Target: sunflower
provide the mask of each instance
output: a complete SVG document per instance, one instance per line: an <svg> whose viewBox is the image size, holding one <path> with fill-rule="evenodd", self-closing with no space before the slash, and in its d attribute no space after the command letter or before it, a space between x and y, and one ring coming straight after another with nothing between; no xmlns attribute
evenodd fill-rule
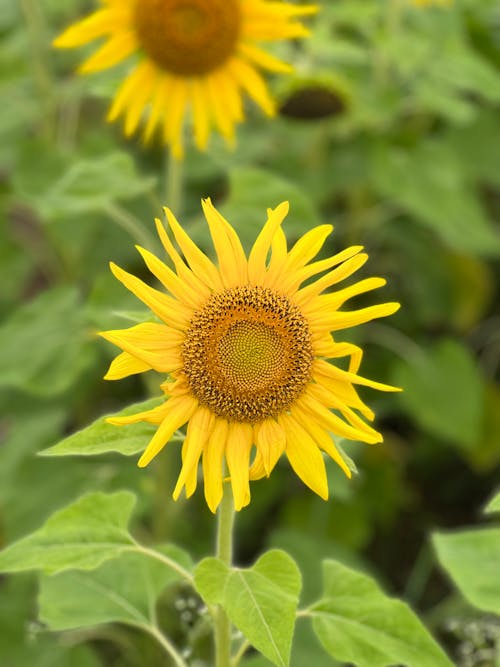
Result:
<svg viewBox="0 0 500 667"><path fill-rule="evenodd" d="M289 251L281 225L289 209L286 201L268 212L268 217L247 258L236 232L207 199L201 202L219 263L215 264L191 240L169 209L165 209L168 230L156 219L157 230L170 262L170 267L144 248L137 248L150 272L156 277L165 290L155 289L111 262L111 270L118 280L153 311L159 320L142 323L123 330L104 331L100 335L124 350L112 363L104 379L115 380L151 369L170 376L162 388L166 398L159 407L131 416L108 419L116 426L144 421L159 425L138 463L143 468L164 448L176 430L187 424L186 436L182 447L182 467L173 495L176 500L184 487L189 498L196 490L198 465L202 458L206 502L214 512L223 496L224 470L228 472L237 511L250 502L249 481L269 476L281 455L285 453L295 473L324 500L329 496L323 452L329 455L350 478L351 473L331 436L372 443L382 442L382 436L368 424L375 416L357 394L356 384L386 391L398 390L357 375L363 351L351 343L336 341L332 333L396 312L400 304L386 303L349 311L340 309L349 298L385 285L385 279L370 277L336 291L326 291L351 275L368 260L361 246L353 246L325 259L313 261L333 227L324 224L305 233ZM334 362L347 357L347 370Z"/></svg>
<svg viewBox="0 0 500 667"><path fill-rule="evenodd" d="M316 12L315 6L300 6L268 0L101 0L102 8L71 26L53 42L57 48L71 48L83 45L97 38L106 38L105 43L79 67L80 73L89 73L107 69L136 54L136 63L116 94L108 115L110 122L122 116L127 137L136 131L145 112L147 116L143 135L147 142L157 129L176 157L183 157L182 130L184 118L190 109L192 114L195 144L202 150L206 148L212 126L216 128L230 144L234 142L235 125L244 119L242 100L243 92L249 96L271 117L275 112L275 106L259 69L280 73L290 72L290 66L264 50L257 44L307 36L308 32L298 18Z"/></svg>
<svg viewBox="0 0 500 667"><path fill-rule="evenodd" d="M438 6L448 6L452 4L453 0L412 0L413 4L419 7L427 7L435 5Z"/></svg>

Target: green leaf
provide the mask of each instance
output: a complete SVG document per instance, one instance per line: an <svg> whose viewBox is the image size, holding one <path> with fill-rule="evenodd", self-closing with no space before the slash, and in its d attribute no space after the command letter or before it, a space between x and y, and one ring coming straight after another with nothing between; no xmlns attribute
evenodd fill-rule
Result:
<svg viewBox="0 0 500 667"><path fill-rule="evenodd" d="M208 604L221 604L233 624L239 629L252 645L274 664L283 667L289 664L296 612L301 585L301 575L293 559L283 551L272 550L260 557L253 567L248 569L230 569L214 557L205 559L197 566L195 573L195 584L198 591Z"/></svg>
<svg viewBox="0 0 500 667"><path fill-rule="evenodd" d="M433 535L433 543L440 562L465 598L475 606L483 610L500 614L500 579L499 575L500 553L500 528L485 528L446 533L437 533ZM494 507L499 503L497 495L493 502Z"/></svg>
<svg viewBox="0 0 500 667"><path fill-rule="evenodd" d="M160 562L140 553L125 553L91 572L77 571L73 570L50 576L42 576L39 598L40 620L48 625L51 630L59 631L80 627L88 627L104 623L119 622L142 626L154 624L156 599L167 586L181 579L180 575ZM172 546L165 550L165 554L176 561L186 561L186 556L182 550Z"/></svg>
<svg viewBox="0 0 500 667"><path fill-rule="evenodd" d="M39 174L39 165L35 165L31 155L26 155L19 174L16 175L18 192L37 209L42 218L51 221L67 218L73 218L77 215L100 212L118 200L128 200L150 191L154 186L156 179L140 175L135 166L132 157L125 152L115 151L102 155L94 155L89 159L82 157L75 161L73 156L69 165L65 158L56 155L56 164L49 178Z"/></svg>
<svg viewBox="0 0 500 667"><path fill-rule="evenodd" d="M11 572L35 569L54 573L71 568L90 569L96 568L105 561L133 548L135 543L127 529L128 522L135 503L135 496L126 490L111 494L95 493L87 494L69 506L53 514L42 527L30 535L12 544L0 553L0 571Z"/></svg>
<svg viewBox="0 0 500 667"><path fill-rule="evenodd" d="M404 389L400 401L408 412L422 427L439 437L447 439L466 450L473 449L480 436L483 404L483 386L481 377L472 355L463 345L450 339L441 341L413 359L411 365L402 363L396 368L395 383Z"/></svg>
<svg viewBox="0 0 500 667"><path fill-rule="evenodd" d="M94 353L82 314L76 290L64 287L48 290L29 303L21 306L0 328L0 387L13 388L41 396L56 396L67 390L78 378L94 358Z"/></svg>
<svg viewBox="0 0 500 667"><path fill-rule="evenodd" d="M372 578L331 560L323 562L324 584L324 597L310 608L314 630L326 651L337 660L353 663L360 667L384 667L401 663L408 667L452 667L452 664L411 609L403 602L385 595Z"/></svg>
<svg viewBox="0 0 500 667"><path fill-rule="evenodd" d="M112 415L107 415L98 419L90 425L49 448L43 451L40 455L47 456L80 455L85 456L96 455L111 452L117 452L128 456L143 451L157 429L156 425L143 422L121 426L117 426L106 422L105 420ZM155 408L164 400L162 397L156 397L127 407L112 416L126 416Z"/></svg>
<svg viewBox="0 0 500 667"><path fill-rule="evenodd" d="M461 157L457 155L453 147L443 142L434 141L420 142L414 150L391 149L384 145L378 145L372 157L371 173L374 184L380 193L411 213L420 221L435 231L452 248L467 254L496 255L500 254L500 237L491 225L488 216L467 176Z"/></svg>
<svg viewBox="0 0 500 667"><path fill-rule="evenodd" d="M500 511L500 492L497 492L491 499L488 503L484 510L485 513L499 513Z"/></svg>

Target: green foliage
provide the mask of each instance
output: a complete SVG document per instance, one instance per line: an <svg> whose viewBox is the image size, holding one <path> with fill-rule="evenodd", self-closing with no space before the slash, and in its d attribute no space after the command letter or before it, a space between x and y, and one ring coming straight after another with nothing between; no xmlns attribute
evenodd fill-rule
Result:
<svg viewBox="0 0 500 667"><path fill-rule="evenodd" d="M370 577L355 571L334 561L325 561L323 566L324 584L324 594L322 599L311 607L308 613L312 616L314 629L322 644L329 654L342 661L352 662L361 667L386 667L400 662L411 667L451 667L451 663L410 608L401 601L387 597Z"/></svg>
<svg viewBox="0 0 500 667"><path fill-rule="evenodd" d="M2 367L0 378L0 388L16 389L41 396L50 396L59 395L73 385L95 357L95 347L90 345L90 336L86 328L76 290L64 287L60 287L46 292L33 301L21 307L6 321L0 327L0 363ZM26 354L29 349L29 363L26 363Z"/></svg>
<svg viewBox="0 0 500 667"><path fill-rule="evenodd" d="M134 545L134 541L126 529L135 501L132 493L124 491L109 495L98 493L88 494L55 514L36 532L14 543L0 554L0 572L16 572L34 569L55 573L71 568L92 569L109 559L130 549Z"/></svg>
<svg viewBox="0 0 500 667"><path fill-rule="evenodd" d="M491 612L500 615L500 582L498 576L498 570L500 559L500 527L488 527L469 530L447 532L438 532L433 535L433 542L439 561L466 599L472 604L482 610ZM488 513L494 513L500 511L500 494L496 493L484 510Z"/></svg>
<svg viewBox="0 0 500 667"><path fill-rule="evenodd" d="M424 621L463 667L462 645L446 632L456 613L456 588L464 595L459 607L465 623L483 613L497 624L500 592L498 588L499 529L493 525L439 531L434 538L435 553L443 569L441 580L436 573L434 554L425 565L416 554L431 529L467 524L493 491L500 459L500 387L498 383L498 289L500 156L498 13L497 0L458 0L445 7L416 8L412 1L344 0L320 2L320 16L308 19L313 37L276 45L275 54L294 64L294 74L267 78L277 100L278 116L264 119L248 101L234 150L228 151L216 135L203 155L187 144L182 202L166 200L163 149L123 138L120 127L105 123L106 109L130 64L88 77L74 76L75 54L51 49L52 37L97 3L84 0L0 1L0 94L5 101L0 118L0 569L8 573L37 570L41 626L36 622L36 575L5 576L0 582L0 662L10 667L151 667L165 662L162 636L189 650L188 663L213 665L208 629L214 604L222 604L237 627L260 654L245 654L239 665L332 666L348 660L356 666L450 664L425 630ZM389 278L381 298L403 303L397 317L341 335L366 349L362 374L404 386L402 396L361 396L375 410L385 442L374 448L342 443L359 474L350 482L328 466L331 501L322 503L292 478L287 465L278 465L269 480L252 483L252 505L238 516L238 557L247 564L267 547L283 548L297 561L304 582L289 556L272 550L250 568L226 568L212 559L200 561L195 581L209 608L207 612L193 591L189 556L170 543L180 541L200 560L212 549L213 522L199 490L189 501L170 502L182 456L177 447L169 448L144 472L124 457L143 451L157 426L141 423L118 427L105 423L105 415L125 415L155 407L162 377L144 373L116 383L102 382L112 347L95 336L97 331L136 324L152 317L109 273L109 259L150 281L133 243L160 251L152 221L169 204L189 232L213 258L211 240L200 215L199 200L210 196L237 229L247 250L264 221L266 208L291 201L285 228L289 244L315 224L332 223L336 234L325 243L328 252L363 243L371 257L365 273ZM500 509L498 494L485 507L493 522ZM122 488L133 488L137 501L132 534L127 529L135 497ZM402 600L385 597L374 580L401 595ZM304 605L314 606L297 611L299 591ZM325 589L322 595L321 564L324 559ZM146 633L115 625L139 625Z"/></svg>
<svg viewBox="0 0 500 667"><path fill-rule="evenodd" d="M165 563L140 553L124 553L105 563L91 572L73 570L50 576L42 576L40 584L40 592L38 600L40 621L45 622L50 629L59 631L75 628L89 627L104 623L119 622L144 627L156 624L156 615L155 606L158 598L167 586L181 579L179 573L165 567ZM174 561L189 562L184 553L176 547L170 547L165 550L165 554Z"/></svg>
<svg viewBox="0 0 500 667"><path fill-rule="evenodd" d="M399 365L395 378L396 384L404 388L401 400L406 409L423 427L439 437L447 439L465 449L474 448L479 438L483 406L483 388L482 379L472 356L464 346L452 340L443 340L412 358L410 363Z"/></svg>
<svg viewBox="0 0 500 667"><path fill-rule="evenodd" d="M497 494L493 496L487 505L484 511L487 513L496 513L500 512L500 493L497 493Z"/></svg>
<svg viewBox="0 0 500 667"><path fill-rule="evenodd" d="M291 646L295 622L295 616L301 585L301 575L293 559L281 550L275 550L264 553L250 569L228 568L223 562L213 558L204 559L197 567L195 573L196 588L208 604L220 604L236 627L240 630L250 643L274 664L283 667L289 664Z"/></svg>
<svg viewBox="0 0 500 667"><path fill-rule="evenodd" d="M95 455L111 452L118 452L124 455L132 455L144 450L149 440L157 429L156 425L144 422L125 425L119 428L105 420L112 415L107 415L98 419L87 427L71 435L42 452L42 456L55 456L78 455L86 456ZM112 416L125 416L149 410L160 404L164 399L158 397L128 406Z"/></svg>

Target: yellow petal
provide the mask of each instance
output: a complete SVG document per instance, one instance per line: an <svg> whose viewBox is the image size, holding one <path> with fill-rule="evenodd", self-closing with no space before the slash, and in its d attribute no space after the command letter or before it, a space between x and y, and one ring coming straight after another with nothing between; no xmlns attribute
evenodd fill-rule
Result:
<svg viewBox="0 0 500 667"><path fill-rule="evenodd" d="M176 300L149 286L135 276L125 271L111 262L110 267L116 278L155 313L161 319L167 324L172 327L185 331L192 315L192 311Z"/></svg>
<svg viewBox="0 0 500 667"><path fill-rule="evenodd" d="M169 373L181 367L182 363L180 348L184 337L182 333L160 324L150 322L136 325L127 329L119 330L113 330L99 333L100 336L122 348L126 352L148 365L159 372Z"/></svg>
<svg viewBox="0 0 500 667"><path fill-rule="evenodd" d="M53 46L57 48L71 48L83 45L97 38L114 32L119 14L107 8L97 11L66 29L65 31L54 40Z"/></svg>
<svg viewBox="0 0 500 667"><path fill-rule="evenodd" d="M351 275L367 262L369 256L364 253L359 253L344 262L340 266L298 291L293 299L300 305L307 303L309 300L320 294L329 287L343 280Z"/></svg>
<svg viewBox="0 0 500 667"><path fill-rule="evenodd" d="M197 294L200 300L206 300L210 295L210 290L204 282L193 273L178 253L170 239L166 230L160 220L156 217L155 222L157 231L163 246L175 266L176 271L181 281L187 285L191 291Z"/></svg>
<svg viewBox="0 0 500 667"><path fill-rule="evenodd" d="M166 404L166 414L164 418L142 456L139 458L138 467L146 467L150 462L163 448L168 442L176 430L186 423L194 413L198 405L197 400L189 395L170 398Z"/></svg>
<svg viewBox="0 0 500 667"><path fill-rule="evenodd" d="M234 145L234 120L232 117L231 110L224 98L224 87L225 83L219 83L221 76L214 72L211 76L207 77L205 83L208 99L210 103L210 109L218 129L224 138L228 141L230 145ZM231 81L228 85L234 85Z"/></svg>
<svg viewBox="0 0 500 667"><path fill-rule="evenodd" d="M100 71L111 67L117 64L132 54L137 49L137 41L135 35L132 31L121 31L114 36L91 56L80 65L78 71L83 74Z"/></svg>
<svg viewBox="0 0 500 667"><path fill-rule="evenodd" d="M250 60L255 64L270 71L280 73L289 73L293 71L293 68L288 64L282 61L263 50L249 43L242 42L238 46L240 54Z"/></svg>
<svg viewBox="0 0 500 667"><path fill-rule="evenodd" d="M124 81L116 94L107 116L107 120L111 122L117 119L124 111L133 98L138 87L144 76L147 76L147 73L150 69L150 64L146 60L137 65Z"/></svg>
<svg viewBox="0 0 500 667"><path fill-rule="evenodd" d="M325 466L323 457L317 445L306 430L292 417L283 413L277 418L286 433L286 451L287 457L293 469L303 482L323 499L328 500L328 486Z"/></svg>
<svg viewBox="0 0 500 667"><path fill-rule="evenodd" d="M267 85L262 77L255 69L240 58L233 58L227 65L229 71L235 80L264 111L269 116L275 115L275 105L268 91Z"/></svg>
<svg viewBox="0 0 500 667"><path fill-rule="evenodd" d="M361 364L363 354L363 350L357 346L346 342L335 343L330 335L315 346L314 347L315 356L329 358L327 359L342 358L347 356L350 357L348 372L352 373L357 373Z"/></svg>
<svg viewBox="0 0 500 667"><path fill-rule="evenodd" d="M337 449L329 433L318 424L315 420L308 418L308 415L294 406L291 411L292 415L303 427L311 436L321 450L325 451L341 468L348 478L352 478L352 473L348 466Z"/></svg>
<svg viewBox="0 0 500 667"><path fill-rule="evenodd" d="M183 155L183 123L187 104L188 88L188 84L182 77L172 77L172 80L169 92L169 107L168 112L164 117L164 140L171 145L172 152L175 158L181 158Z"/></svg>
<svg viewBox="0 0 500 667"><path fill-rule="evenodd" d="M143 138L145 143L149 142L157 128L161 127L164 121L164 117L168 110L168 104L172 78L164 73L158 79L154 88L150 96L151 102L148 119L145 126Z"/></svg>
<svg viewBox="0 0 500 667"><path fill-rule="evenodd" d="M123 352L116 357L112 362L106 374L103 379L108 380L117 380L122 379L131 375L137 374L151 369L151 366L147 363L138 359L126 352Z"/></svg>
<svg viewBox="0 0 500 667"><path fill-rule="evenodd" d="M124 132L127 137L131 136L137 128L147 105L150 103L154 95L154 91L157 83L158 75L156 68L152 66L144 70L144 74L140 81L140 85L138 86L128 104L125 114Z"/></svg>
<svg viewBox="0 0 500 667"><path fill-rule="evenodd" d="M228 423L226 419L216 418L213 430L204 449L203 456L203 469L205 498L208 506L214 514L223 496L222 471L223 454L225 450L228 432Z"/></svg>
<svg viewBox="0 0 500 667"><path fill-rule="evenodd" d="M204 296L190 287L187 283L183 281L166 265L153 254L140 246L135 246L143 258L148 268L151 272L176 299L193 309L198 309L204 300Z"/></svg>
<svg viewBox="0 0 500 667"><path fill-rule="evenodd" d="M376 442L381 435L364 421L341 399L339 395L328 389L324 384L312 383L308 387L308 391L309 395L315 397L317 401L335 410L339 411L348 422L356 429L367 437L372 439Z"/></svg>
<svg viewBox="0 0 500 667"><path fill-rule="evenodd" d="M192 472L196 472L200 457L214 427L215 417L213 413L205 407L200 406L190 419L185 440L183 444L182 452L183 456L183 464L173 495L174 500L177 500L184 486L186 486L186 496L189 497L194 492L193 481L196 483L196 473L193 477ZM187 484L189 480L192 484Z"/></svg>
<svg viewBox="0 0 500 667"><path fill-rule="evenodd" d="M170 227L179 246L191 269L196 276L212 290L216 291L223 290L223 286L220 275L215 266L190 238L180 225L171 211L167 208L164 209Z"/></svg>
<svg viewBox="0 0 500 667"><path fill-rule="evenodd" d="M332 293L321 295L309 301L306 305L302 307L302 313L307 314L312 312L329 311L337 310L341 306L348 300L353 297L381 287L387 284L385 279L373 277L362 280L350 286Z"/></svg>
<svg viewBox="0 0 500 667"><path fill-rule="evenodd" d="M160 405L150 410L131 415L118 417L119 416L113 416L106 418L106 422L118 426L141 422L146 422L154 424L160 424L164 419L168 411L168 400Z"/></svg>
<svg viewBox="0 0 500 667"><path fill-rule="evenodd" d="M194 78L191 83L191 96L193 113L194 131L195 142L197 147L201 150L205 150L207 145L210 134L211 118L209 102L210 95L207 89L205 80L201 78Z"/></svg>
<svg viewBox="0 0 500 667"><path fill-rule="evenodd" d="M330 377L326 377L320 373L316 372L312 377L315 382L328 390L329 394L334 396L344 405L358 410L368 421L373 421L375 416L373 411L361 400L352 384L345 381L335 380ZM329 404L333 407L334 403Z"/></svg>
<svg viewBox="0 0 500 667"><path fill-rule="evenodd" d="M349 312L335 311L331 313L327 312L321 312L317 314L310 314L309 319L312 333L324 330L332 332L366 323L374 319L391 315L401 308L399 303L389 302Z"/></svg>
<svg viewBox="0 0 500 667"><path fill-rule="evenodd" d="M223 283L226 288L247 284L248 280L247 263L246 257L237 234L232 227L215 208L211 203L210 198L202 201L203 210L210 230L211 235L218 259L220 273L222 277Z"/></svg>
<svg viewBox="0 0 500 667"><path fill-rule="evenodd" d="M267 221L258 236L251 250L248 261L248 277L251 284L258 285L264 284L267 258L272 242L277 230L281 225L289 210L289 202L283 202L273 210L269 208Z"/></svg>
<svg viewBox="0 0 500 667"><path fill-rule="evenodd" d="M249 504L250 500L249 477L249 465L250 453L253 442L253 430L251 424L232 422L229 425L226 448L226 459L229 471L235 510L238 511L243 507Z"/></svg>
<svg viewBox="0 0 500 667"><path fill-rule="evenodd" d="M297 401L296 404L299 409L303 409L307 413L327 430L336 435L352 440L357 440L371 444L382 442L382 436L378 434L372 436L348 424L335 414L329 410L327 406L313 396L308 387Z"/></svg>
<svg viewBox="0 0 500 667"><path fill-rule="evenodd" d="M323 375L332 379L370 387L380 391L393 392L398 392L402 389L393 386L373 381L358 375L351 371L346 371L321 359L314 360L314 366L313 373Z"/></svg>
<svg viewBox="0 0 500 667"><path fill-rule="evenodd" d="M274 418L270 418L258 423L255 428L255 436L257 449L261 457L266 476L269 477L272 471L285 449L286 443L286 435L281 425Z"/></svg>
<svg viewBox="0 0 500 667"><path fill-rule="evenodd" d="M280 274L287 258L287 242L286 237L281 227L278 227L273 237L271 245L271 255L269 265L265 279L265 285L269 287L274 284L276 275Z"/></svg>

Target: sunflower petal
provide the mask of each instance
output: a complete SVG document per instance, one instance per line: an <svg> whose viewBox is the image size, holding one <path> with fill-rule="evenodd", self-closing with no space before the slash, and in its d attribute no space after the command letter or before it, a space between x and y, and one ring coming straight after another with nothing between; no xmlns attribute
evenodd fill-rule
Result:
<svg viewBox="0 0 500 667"><path fill-rule="evenodd" d="M215 418L212 412L205 407L199 406L189 421L186 437L183 446L183 465L173 493L173 499L177 500L184 486L186 486L186 496L189 497L194 491L192 482L193 478L192 471L196 470L201 455L214 426ZM191 477L191 485L187 484ZM193 479L196 480L196 474Z"/></svg>
<svg viewBox="0 0 500 667"><path fill-rule="evenodd" d="M203 467L205 498L208 506L214 514L223 496L222 468L223 456L226 445L228 433L228 423L226 419L216 418L213 430L210 436L203 452Z"/></svg>
<svg viewBox="0 0 500 667"><path fill-rule="evenodd" d="M250 500L249 477L249 463L250 455L253 439L253 430L251 425L247 423L230 422L229 427L226 448L226 459L229 471L235 510L238 511L243 507L249 504Z"/></svg>
<svg viewBox="0 0 500 667"><path fill-rule="evenodd" d="M286 454L291 465L297 475L301 478L303 482L323 499L328 500L328 486L325 466L323 457L317 445L306 430L292 417L283 413L277 418L280 424L286 433Z"/></svg>
<svg viewBox="0 0 500 667"><path fill-rule="evenodd" d="M159 426L155 434L137 463L139 467L146 467L151 461L163 448L168 442L176 430L185 424L192 416L198 406L197 400L189 396L177 396L168 400L165 405L166 411L165 417Z"/></svg>

